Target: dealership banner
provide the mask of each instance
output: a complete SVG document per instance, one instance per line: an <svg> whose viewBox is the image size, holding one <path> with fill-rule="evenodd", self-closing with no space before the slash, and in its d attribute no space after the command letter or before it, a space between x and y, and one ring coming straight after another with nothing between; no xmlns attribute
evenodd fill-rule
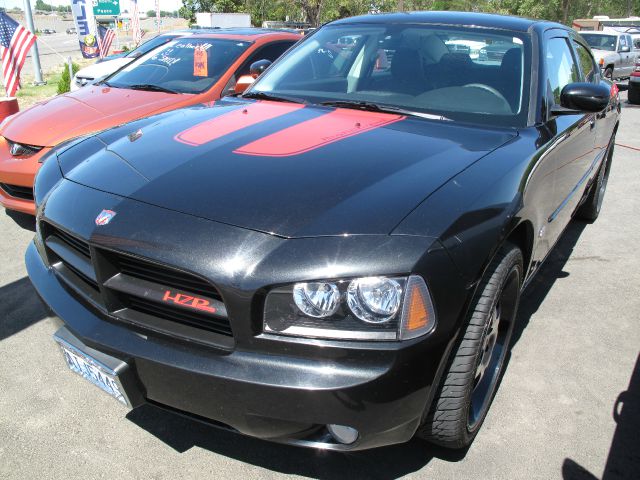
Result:
<svg viewBox="0 0 640 480"><path fill-rule="evenodd" d="M72 13L77 32L80 49L84 58L95 58L99 56L99 49L96 34L96 24L93 9L93 0L71 0L71 5Z"/></svg>

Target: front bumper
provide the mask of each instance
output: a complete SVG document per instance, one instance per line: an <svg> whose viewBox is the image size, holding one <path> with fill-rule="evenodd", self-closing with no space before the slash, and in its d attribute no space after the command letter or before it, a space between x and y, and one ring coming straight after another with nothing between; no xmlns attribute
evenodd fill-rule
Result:
<svg viewBox="0 0 640 480"><path fill-rule="evenodd" d="M408 441L417 429L439 379L451 342L412 341L395 348L381 346L379 351L359 347L332 349L317 341L317 356L302 356L283 342L279 352L260 352L237 348L232 351L224 351L163 336L146 335L93 311L76 299L45 264L33 242L26 252L27 269L31 280L39 294L81 344L125 362L129 366L128 397L138 399L133 405L149 402L200 418L247 435L284 443L336 450L358 450ZM358 441L349 445L340 444L331 439L325 427L329 424L347 425L359 431Z"/></svg>

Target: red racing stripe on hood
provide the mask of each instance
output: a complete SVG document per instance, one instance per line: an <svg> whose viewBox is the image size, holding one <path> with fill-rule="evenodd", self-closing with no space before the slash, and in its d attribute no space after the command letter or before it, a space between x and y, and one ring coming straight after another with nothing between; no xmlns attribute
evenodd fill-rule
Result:
<svg viewBox="0 0 640 480"><path fill-rule="evenodd" d="M175 135L174 139L182 143L193 146L199 146L225 136L229 134L237 131L271 119L276 118L300 109L305 105L298 104L270 102L266 101L258 101L242 108L233 110L189 128Z"/></svg>
<svg viewBox="0 0 640 480"><path fill-rule="evenodd" d="M349 109L337 109L331 112L284 129L243 146L234 151L234 153L247 155L280 157L301 154L341 140L373 130L403 120L406 116L374 112L367 112Z"/></svg>

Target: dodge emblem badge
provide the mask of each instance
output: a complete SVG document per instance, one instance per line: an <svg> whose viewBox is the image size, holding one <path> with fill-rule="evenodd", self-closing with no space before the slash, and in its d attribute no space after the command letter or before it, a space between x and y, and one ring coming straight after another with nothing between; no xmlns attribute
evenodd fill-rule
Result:
<svg viewBox="0 0 640 480"><path fill-rule="evenodd" d="M105 209L96 217L95 221L96 225L101 226L108 224L111 220L115 217L116 213L115 211Z"/></svg>

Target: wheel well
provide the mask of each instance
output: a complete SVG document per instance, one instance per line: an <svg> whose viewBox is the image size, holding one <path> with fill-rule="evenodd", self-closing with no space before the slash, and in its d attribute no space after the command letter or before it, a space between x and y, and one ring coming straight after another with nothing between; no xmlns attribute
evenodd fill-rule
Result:
<svg viewBox="0 0 640 480"><path fill-rule="evenodd" d="M523 221L509 234L506 240L518 246L522 252L523 255L525 272L524 271L525 278L529 271L532 254L534 233L533 232L533 225L528 221Z"/></svg>

